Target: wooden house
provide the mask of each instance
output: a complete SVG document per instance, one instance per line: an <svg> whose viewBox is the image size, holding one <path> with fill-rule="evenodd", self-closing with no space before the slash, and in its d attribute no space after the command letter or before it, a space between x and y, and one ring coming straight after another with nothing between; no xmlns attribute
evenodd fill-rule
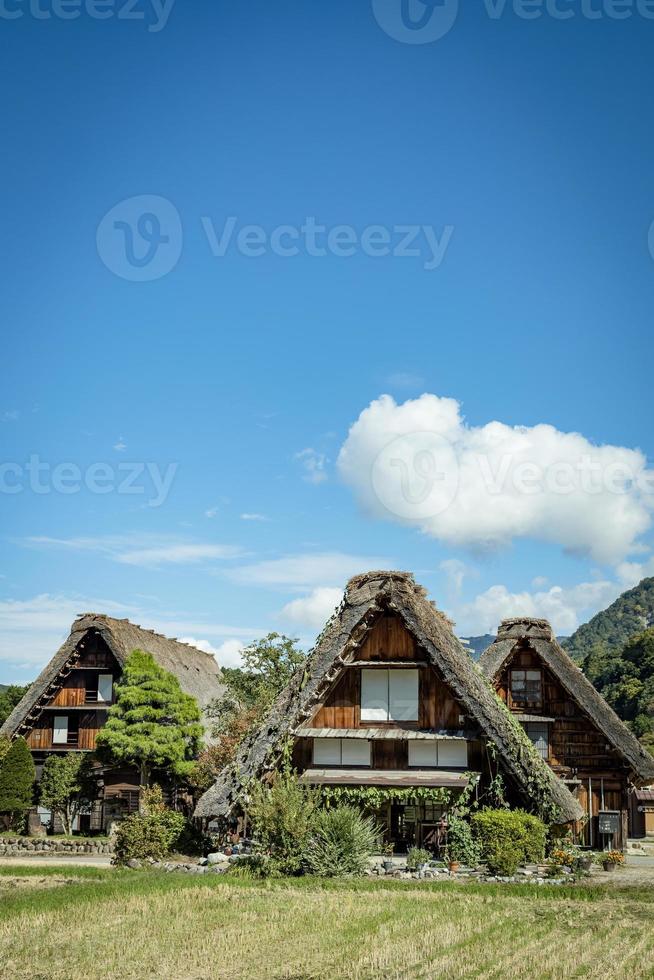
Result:
<svg viewBox="0 0 654 980"><path fill-rule="evenodd" d="M225 690L220 669L214 657L194 647L137 626L128 621L88 612L76 620L67 639L18 704L0 730L1 734L24 737L33 753L38 779L46 758L52 754L94 751L97 734L106 722L109 709L114 702L115 685L121 674L123 664L133 650L140 649L151 654L159 665L177 677L183 690L196 698L202 711L213 700L222 696ZM101 796L91 814L81 818L81 829L100 830L113 820L138 807L139 779L135 770L101 767L98 772L102 788Z"/></svg>
<svg viewBox="0 0 654 980"><path fill-rule="evenodd" d="M593 848L626 846L629 827L630 796L637 788L654 781L654 761L555 639L550 625L546 620L517 618L503 621L496 639L480 657L480 668L514 716L522 725L542 758L572 791L584 810L585 824L577 829L582 842Z"/></svg>
<svg viewBox="0 0 654 980"><path fill-rule="evenodd" d="M579 806L545 763L477 670L452 631L450 622L426 597L426 593L407 572L370 572L349 581L342 604L327 624L306 661L276 701L262 725L245 740L236 759L200 801L195 815L204 818L230 818L247 808L247 783L271 777L291 739L293 766L307 785L326 787L380 788L378 814L395 846L429 843L447 803L431 804L423 788L445 790L455 799L473 778L477 784L475 792L483 794L492 778L501 775L509 801L533 811L556 811L558 822L574 821L582 815Z"/></svg>

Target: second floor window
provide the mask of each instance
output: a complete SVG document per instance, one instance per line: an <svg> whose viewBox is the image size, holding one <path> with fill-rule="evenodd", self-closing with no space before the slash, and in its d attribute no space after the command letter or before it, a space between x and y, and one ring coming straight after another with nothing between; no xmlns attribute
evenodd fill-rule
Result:
<svg viewBox="0 0 654 980"><path fill-rule="evenodd" d="M540 706L542 702L542 674L540 670L528 669L513 669L511 673L510 684L511 700L513 704L521 706Z"/></svg>
<svg viewBox="0 0 654 980"><path fill-rule="evenodd" d="M418 705L419 673L418 669L392 668L366 668L361 670L361 721L383 722L418 721Z"/></svg>

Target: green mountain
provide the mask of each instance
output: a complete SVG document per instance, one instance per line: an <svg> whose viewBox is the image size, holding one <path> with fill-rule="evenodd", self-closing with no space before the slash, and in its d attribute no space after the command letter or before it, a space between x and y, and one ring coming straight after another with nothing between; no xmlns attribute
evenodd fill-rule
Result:
<svg viewBox="0 0 654 980"><path fill-rule="evenodd" d="M608 654L621 652L629 640L635 635L654 625L654 576L642 580L636 587L624 593L611 605L605 610L597 614L586 624L582 626L563 644L568 653L580 664L593 652Z"/></svg>
<svg viewBox="0 0 654 980"><path fill-rule="evenodd" d="M645 578L634 588L624 593L610 606L577 630L564 645L597 689L650 752L654 749L654 578Z"/></svg>

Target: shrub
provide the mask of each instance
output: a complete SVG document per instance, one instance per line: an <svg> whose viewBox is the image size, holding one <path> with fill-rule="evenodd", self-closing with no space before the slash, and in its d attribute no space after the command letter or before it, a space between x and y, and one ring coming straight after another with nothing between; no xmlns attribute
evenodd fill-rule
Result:
<svg viewBox="0 0 654 980"><path fill-rule="evenodd" d="M143 860L149 858L160 860L169 854L174 849L186 823L183 814L165 808L160 787L154 786L143 792L142 801L143 812L129 816L118 826L115 839L115 855L117 863L123 863L131 859Z"/></svg>
<svg viewBox="0 0 654 980"><path fill-rule="evenodd" d="M268 855L262 854L251 854L239 858L239 860L229 865L228 873L232 877L251 879L259 879L278 878L282 876L282 873L277 862Z"/></svg>
<svg viewBox="0 0 654 980"><path fill-rule="evenodd" d="M484 809L472 816L471 822L474 836L480 847L482 857L492 874L512 875L520 864L542 861L544 856L546 829L544 824L538 818L520 811Z"/></svg>
<svg viewBox="0 0 654 980"><path fill-rule="evenodd" d="M206 834L195 824L186 819L184 825L173 845L174 849L181 854L188 855L203 855L214 849L211 836Z"/></svg>
<svg viewBox="0 0 654 980"><path fill-rule="evenodd" d="M312 831L306 848L305 861L307 869L314 874L323 877L338 877L361 874L365 871L369 857L375 852L379 842L380 831L372 818L364 816L356 807L344 805L331 809L323 809L315 812Z"/></svg>
<svg viewBox="0 0 654 980"><path fill-rule="evenodd" d="M12 742L5 755L0 766L0 813L5 815L12 829L22 830L26 814L32 806L34 789L35 769L31 752L25 740L20 736Z"/></svg>
<svg viewBox="0 0 654 980"><path fill-rule="evenodd" d="M471 868L477 867L481 860L481 851L479 843L473 835L472 829L469 823L460 817L450 816L448 822L447 853L449 860L459 862Z"/></svg>
<svg viewBox="0 0 654 980"><path fill-rule="evenodd" d="M270 856L273 866L282 874L296 875L300 873L318 801L318 793L301 785L295 776L288 773L275 775L271 785L256 784L252 787L248 810L251 820L256 852Z"/></svg>
<svg viewBox="0 0 654 980"><path fill-rule="evenodd" d="M414 847L409 849L407 857L407 869L412 871L416 870L419 866L427 863L431 857L430 852L422 848Z"/></svg>

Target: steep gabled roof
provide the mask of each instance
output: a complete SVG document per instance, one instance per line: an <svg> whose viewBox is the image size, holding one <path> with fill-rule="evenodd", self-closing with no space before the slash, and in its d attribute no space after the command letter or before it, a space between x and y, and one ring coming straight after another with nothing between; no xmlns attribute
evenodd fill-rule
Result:
<svg viewBox="0 0 654 980"><path fill-rule="evenodd" d="M87 613L78 617L73 624L69 636L32 685L0 729L0 733L13 735L56 681L60 673L79 652L79 646L89 632L97 633L103 639L121 667L133 650L140 649L151 654L160 666L176 676L185 692L196 698L203 711L213 699L223 696L225 689L220 668L214 657L194 647L166 637L136 625L125 619L118 619L95 613Z"/></svg>
<svg viewBox="0 0 654 980"><path fill-rule="evenodd" d="M654 760L598 692L587 677L556 641L550 623L543 619L514 618L505 620L501 623L496 640L483 653L479 661L479 668L487 679L492 683L506 663L518 643L526 641L548 667L574 700L631 767L638 781L649 782L654 778Z"/></svg>
<svg viewBox="0 0 654 980"><path fill-rule="evenodd" d="M240 749L234 764L223 771L215 784L201 799L196 810L197 817L226 816L236 804L241 792L248 783L274 768L285 738L309 718L346 661L353 655L382 613L397 614L464 707L467 714L476 721L482 732L497 748L501 767L521 792L526 801L558 808L562 822L579 819L583 813L570 793L545 764L521 729L477 670L452 631L450 622L426 597L426 592L408 572L379 571L357 576L348 583L342 602L319 637L305 664L296 673L274 704L261 726L247 737Z"/></svg>

